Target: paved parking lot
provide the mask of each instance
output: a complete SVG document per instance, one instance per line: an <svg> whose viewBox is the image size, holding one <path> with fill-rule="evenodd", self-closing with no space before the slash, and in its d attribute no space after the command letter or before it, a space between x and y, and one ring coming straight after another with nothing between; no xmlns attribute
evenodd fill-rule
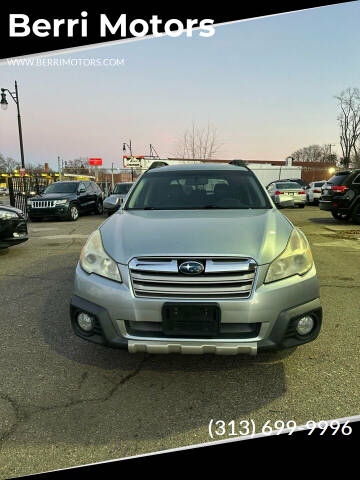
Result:
<svg viewBox="0 0 360 480"><path fill-rule="evenodd" d="M253 419L259 428L268 420L295 420L299 425L311 419L315 420L337 418L359 414L358 386L360 378L359 354L360 258L360 226L339 224L328 214L315 207L308 206L304 209L282 211L309 236L320 280L324 317L322 333L316 341L294 350L248 357L130 355L127 351L107 349L81 340L72 333L68 312L74 270L81 248L87 237L106 217L82 216L78 222L45 222L29 224L31 239L24 244L0 252L0 322L2 341L0 356L0 476L4 478L209 441L208 424L210 419L236 420Z"/></svg>

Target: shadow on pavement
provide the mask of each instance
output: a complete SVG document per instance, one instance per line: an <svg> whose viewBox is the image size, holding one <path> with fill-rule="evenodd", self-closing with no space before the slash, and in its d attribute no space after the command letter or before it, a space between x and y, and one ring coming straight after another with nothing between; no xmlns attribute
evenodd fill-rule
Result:
<svg viewBox="0 0 360 480"><path fill-rule="evenodd" d="M11 370L16 362L15 385L9 384L6 389L9 395L15 395L20 403L33 405L35 412L23 425L13 441L20 445L29 434L34 445L49 444L116 445L125 440L151 441L148 451L156 444L156 449L169 448L167 436L182 435L181 444L188 444L187 434L202 429L202 442L207 434L207 426L211 418L229 421L233 419L248 419L258 410L263 409L286 393L285 365L282 361L294 351L285 351L274 354L264 353L256 357L232 356L130 355L127 351L110 349L83 341L73 334L69 319L69 299L71 294L74 268L74 255L63 253L55 262L42 258L40 267L33 265L40 279L28 281L19 276L6 280L6 287L14 293L9 296L9 304L6 308L9 333L15 341L19 335L21 351L10 351L6 368ZM19 311L17 304L20 298L26 303L24 311ZM17 330L19 321L27 323L27 330ZM32 391L29 399L20 392ZM197 437L191 434L191 443L196 443ZM31 273L28 266L23 273ZM4 370L2 375L11 375Z"/></svg>

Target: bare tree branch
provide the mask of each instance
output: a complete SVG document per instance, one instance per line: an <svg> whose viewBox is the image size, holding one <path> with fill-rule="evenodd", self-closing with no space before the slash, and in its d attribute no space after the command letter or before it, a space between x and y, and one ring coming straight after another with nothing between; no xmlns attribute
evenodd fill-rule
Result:
<svg viewBox="0 0 360 480"><path fill-rule="evenodd" d="M334 97L338 100L340 111L338 117L338 121L340 128L340 143L342 151L342 165L347 168L351 165L353 156L358 157L358 149L357 144L360 138L360 90L357 88L349 88Z"/></svg>
<svg viewBox="0 0 360 480"><path fill-rule="evenodd" d="M203 128L198 127L194 122L190 130L186 130L181 138L178 142L176 151L173 155L179 158L199 159L204 160L209 159L213 159L220 149L223 144L219 143L217 129L213 126L209 124Z"/></svg>

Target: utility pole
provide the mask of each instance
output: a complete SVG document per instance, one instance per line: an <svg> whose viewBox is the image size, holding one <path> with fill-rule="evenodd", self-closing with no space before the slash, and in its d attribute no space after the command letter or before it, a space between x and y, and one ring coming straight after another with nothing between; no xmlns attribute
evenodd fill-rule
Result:
<svg viewBox="0 0 360 480"><path fill-rule="evenodd" d="M158 154L152 144L150 144L150 153L149 157L152 158L158 158L158 159L160 158Z"/></svg>
<svg viewBox="0 0 360 480"><path fill-rule="evenodd" d="M130 156L132 156L132 143L130 139L129 142L130 143L123 142L123 152L126 152L126 149L127 147L130 153Z"/></svg>
<svg viewBox="0 0 360 480"><path fill-rule="evenodd" d="M61 163L60 156L57 157L58 161L58 165L59 179L61 182L62 178L62 172Z"/></svg>
<svg viewBox="0 0 360 480"><path fill-rule="evenodd" d="M113 174L114 168L114 163L112 163L111 173L112 183L112 192L114 189L114 172Z"/></svg>
<svg viewBox="0 0 360 480"><path fill-rule="evenodd" d="M336 145L334 144L329 144L329 155L331 155L331 147Z"/></svg>

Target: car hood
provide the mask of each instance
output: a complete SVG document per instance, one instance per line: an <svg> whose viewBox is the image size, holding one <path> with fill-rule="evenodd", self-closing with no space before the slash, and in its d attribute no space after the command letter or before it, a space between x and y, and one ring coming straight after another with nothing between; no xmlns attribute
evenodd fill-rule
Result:
<svg viewBox="0 0 360 480"><path fill-rule="evenodd" d="M20 209L7 205L3 205L0 201L0 209L3 210L4 210L17 213L19 215L23 215L23 213Z"/></svg>
<svg viewBox="0 0 360 480"><path fill-rule="evenodd" d="M121 210L106 221L100 228L104 248L111 257L119 263L126 264L133 258L137 256L176 256L180 257L215 256L229 256L252 257L259 265L269 263L281 253L285 248L291 232L294 227L277 209L267 209L265 210L217 210L167 211L163 210L153 211L137 211Z"/></svg>
<svg viewBox="0 0 360 480"><path fill-rule="evenodd" d="M31 197L31 200L59 200L72 198L77 195L74 193L54 193L52 194L47 194L39 195Z"/></svg>

